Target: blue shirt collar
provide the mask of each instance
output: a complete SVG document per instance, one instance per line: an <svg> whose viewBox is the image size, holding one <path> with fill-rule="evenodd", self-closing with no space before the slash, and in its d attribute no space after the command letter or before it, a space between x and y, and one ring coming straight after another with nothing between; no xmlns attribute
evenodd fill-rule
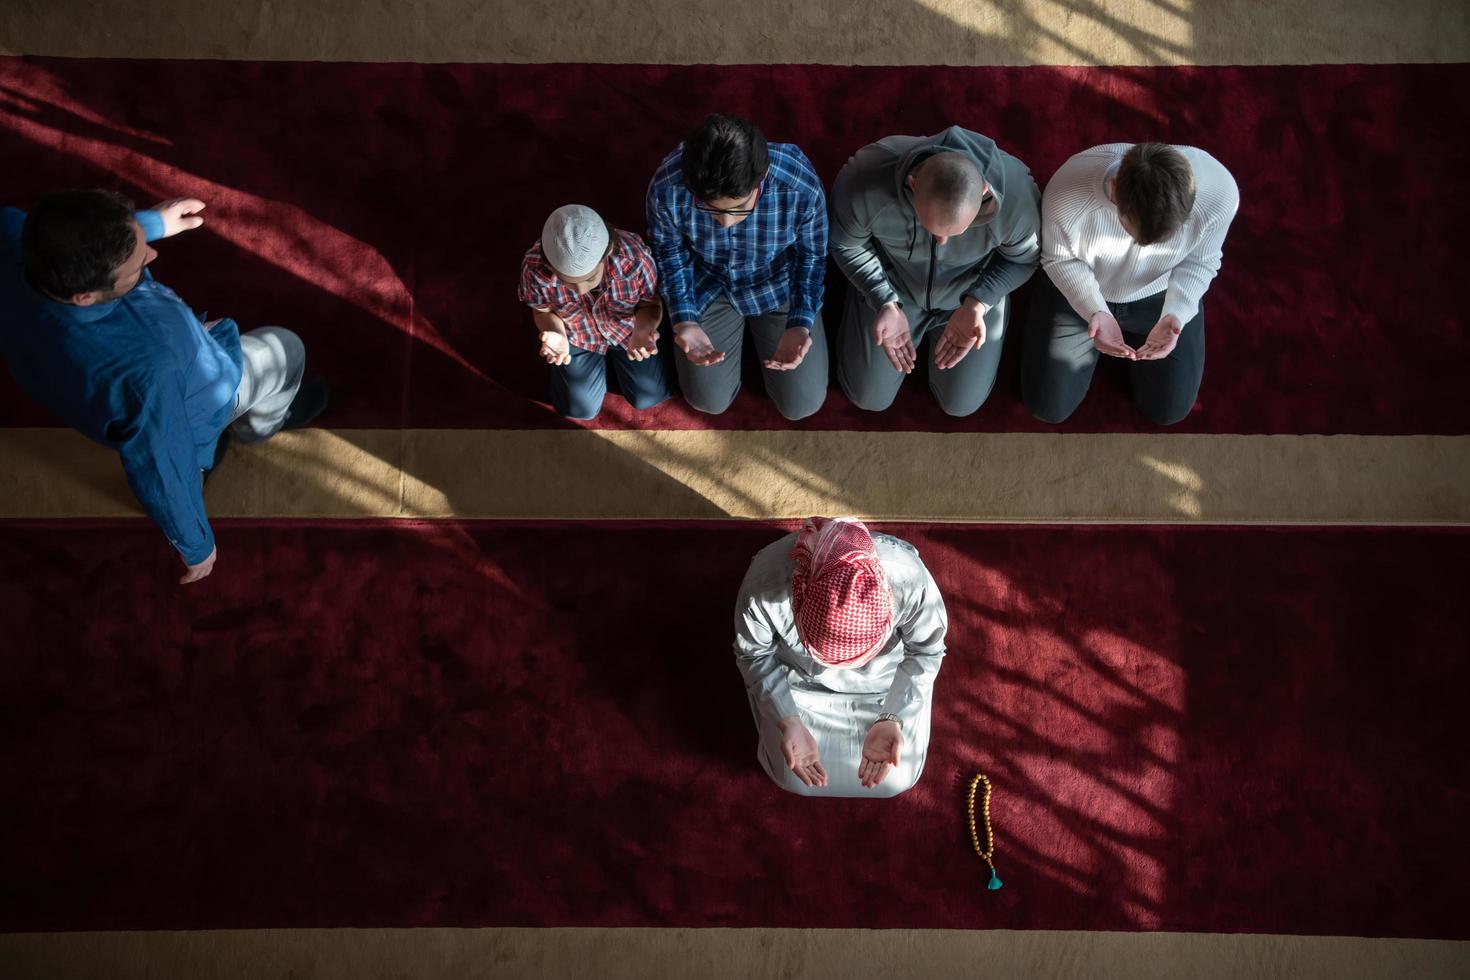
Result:
<svg viewBox="0 0 1470 980"><path fill-rule="evenodd" d="M40 300L44 303L49 311L63 319L82 324L93 323L110 315L120 305L121 299L85 306L81 306L60 302L45 296L39 296Z"/></svg>
<svg viewBox="0 0 1470 980"><path fill-rule="evenodd" d="M61 318L71 322L84 324L96 322L112 314L127 296L132 294L138 287L153 280L150 270L144 267L139 284L122 297L104 303L82 306L61 302L41 293L28 283L24 283L26 289L36 301L49 311Z"/></svg>

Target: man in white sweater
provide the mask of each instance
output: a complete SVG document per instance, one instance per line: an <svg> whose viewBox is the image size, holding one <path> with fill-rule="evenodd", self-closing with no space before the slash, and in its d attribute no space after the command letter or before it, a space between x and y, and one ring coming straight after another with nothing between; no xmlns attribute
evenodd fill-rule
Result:
<svg viewBox="0 0 1470 980"><path fill-rule="evenodd" d="M1238 189L1230 173L1208 153L1193 147L1143 143L1101 145L1072 156L1055 174L1044 192L1042 208L1042 268L1024 337L1023 398L1038 419L1058 424L1070 416L1085 397L1100 353L1128 361L1134 401L1146 417L1160 426L1180 422L1194 406L1202 377L1205 349L1202 298L1221 265L1223 241L1239 205Z"/></svg>

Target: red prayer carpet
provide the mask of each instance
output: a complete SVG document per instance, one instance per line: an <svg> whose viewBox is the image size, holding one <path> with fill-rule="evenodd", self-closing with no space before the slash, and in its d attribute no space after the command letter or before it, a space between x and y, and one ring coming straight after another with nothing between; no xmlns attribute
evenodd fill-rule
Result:
<svg viewBox="0 0 1470 980"><path fill-rule="evenodd" d="M1463 125L1470 65L1120 68L853 68L818 66L437 65L0 58L0 157L7 161L6 202L26 208L43 192L72 185L119 187L144 204L186 192L210 202L208 231L164 244L155 272L203 313L234 316L248 327L281 322L298 330L338 394L328 424L338 427L554 427L564 425L546 405L546 368L536 358L529 317L514 299L518 262L552 208L575 200L595 206L623 227L643 231L643 191L662 157L712 108L753 117L771 139L800 144L827 183L862 144L895 133L931 133L957 123L989 135L1028 164L1041 185L1070 154L1103 141L1150 139L1196 144L1217 155L1238 179L1243 205L1226 245L1224 270L1206 298L1208 364L1198 406L1180 432L1454 434L1470 432L1461 374L1470 354L1460 291L1464 229L1470 226L1470 130ZM1043 431L1018 400L1019 320L1013 323L997 390L977 415L957 421L941 414L920 377L911 379L890 412L861 414L834 387L827 408L802 426L829 429ZM677 401L637 417L616 397L596 425L740 429L788 427L764 398L748 390L723 417L702 417ZM1093 393L1062 431L1132 431L1142 424L1124 392L1120 365L1104 364ZM0 383L0 424L50 424L6 379ZM828 330L838 327L843 284L829 272Z"/></svg>
<svg viewBox="0 0 1470 980"><path fill-rule="evenodd" d="M573 925L1154 929L1470 938L1460 896L1470 865L1462 834L1470 819L1463 696L1470 681L1470 607L1462 600L1470 534L1449 529L891 526L917 545L949 602L949 654L937 684L933 746L919 787L893 802L804 801L780 792L757 768L753 727L730 649L732 600L747 559L782 528L748 524L342 524L221 522L218 535L231 569L183 592L161 587L177 564L143 523L13 523L0 528L0 826L0 930L302 926ZM993 778L1001 892L987 892L962 821L963 788L977 769Z"/></svg>

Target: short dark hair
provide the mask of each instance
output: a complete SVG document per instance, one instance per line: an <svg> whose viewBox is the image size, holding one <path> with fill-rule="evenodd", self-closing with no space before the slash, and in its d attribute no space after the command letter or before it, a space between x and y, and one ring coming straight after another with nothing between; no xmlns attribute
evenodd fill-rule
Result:
<svg viewBox="0 0 1470 980"><path fill-rule="evenodd" d="M983 200L985 185L983 175L973 160L965 154L955 151L945 151L931 156L921 165L920 172L926 179L927 191L930 200L941 206L950 214L957 214L971 207L979 208Z"/></svg>
<svg viewBox="0 0 1470 980"><path fill-rule="evenodd" d="M684 140L682 164L686 187L695 198L704 201L719 199L739 199L748 196L760 182L768 169L769 162L766 138L755 125L744 119L712 113Z"/></svg>
<svg viewBox="0 0 1470 980"><path fill-rule="evenodd" d="M1195 201L1195 180L1187 159L1174 147L1160 143L1141 143L1135 145L1125 154L1117 172L1114 193L1118 209L1135 227L1139 244L1148 245L1169 237L1187 220Z"/></svg>
<svg viewBox="0 0 1470 980"><path fill-rule="evenodd" d="M44 197L28 214L22 229L21 248L24 276L32 287L46 294L66 300L79 293L112 290L116 271L132 255L136 245L133 203L121 194L105 190L67 190Z"/></svg>

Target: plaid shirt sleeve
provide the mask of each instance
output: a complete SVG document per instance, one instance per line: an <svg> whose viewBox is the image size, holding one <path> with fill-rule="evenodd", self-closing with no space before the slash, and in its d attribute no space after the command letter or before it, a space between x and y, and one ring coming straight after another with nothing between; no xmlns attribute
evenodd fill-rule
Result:
<svg viewBox="0 0 1470 980"><path fill-rule="evenodd" d="M698 320L701 311L694 308L694 278L691 250L683 240L681 231L672 211L671 181L683 179L677 154L670 154L649 186L646 203L647 217L654 256L672 324Z"/></svg>
<svg viewBox="0 0 1470 980"><path fill-rule="evenodd" d="M551 308L552 298L549 293L539 281L535 273L536 266L540 261L534 250L523 259L517 293L519 300L535 309L543 310Z"/></svg>
<svg viewBox="0 0 1470 980"><path fill-rule="evenodd" d="M647 246L639 236L630 232L620 232L623 246L634 259L634 267L631 274L633 299L634 305L642 305L658 299L657 289L658 277L656 265L652 255Z"/></svg>
<svg viewBox="0 0 1470 980"><path fill-rule="evenodd" d="M803 155L802 160L810 176L810 185L802 203L796 226L796 252L787 327L803 327L810 329L823 303L828 241L827 206L820 182Z"/></svg>

